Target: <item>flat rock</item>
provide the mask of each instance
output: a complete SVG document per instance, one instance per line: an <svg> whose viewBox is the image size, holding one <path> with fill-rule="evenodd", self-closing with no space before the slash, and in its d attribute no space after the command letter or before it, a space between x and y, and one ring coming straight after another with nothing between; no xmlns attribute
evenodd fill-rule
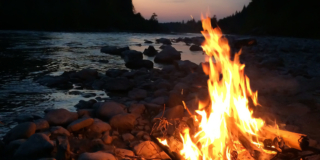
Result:
<svg viewBox="0 0 320 160"><path fill-rule="evenodd" d="M144 158L151 158L155 155L159 154L161 151L161 150L154 142L150 141L145 141L135 146L134 147L134 151L137 156L140 156Z"/></svg>
<svg viewBox="0 0 320 160"><path fill-rule="evenodd" d="M123 58L126 63L130 61L135 61L144 59L143 58L143 54L141 52L133 50L127 50L121 53L121 57Z"/></svg>
<svg viewBox="0 0 320 160"><path fill-rule="evenodd" d="M26 139L28 138L35 133L36 129L36 124L32 122L27 122L19 124L13 128L4 136L3 140L5 143L9 143L11 141L18 139Z"/></svg>
<svg viewBox="0 0 320 160"><path fill-rule="evenodd" d="M136 100L141 100L147 97L147 92L146 90L135 88L137 89L134 89L128 92L129 99L130 98Z"/></svg>
<svg viewBox="0 0 320 160"><path fill-rule="evenodd" d="M73 112L71 112L65 109L52 109L54 110L50 110L45 116L44 119L47 120L50 125L63 126L67 125L74 121L74 120L78 119L78 114Z"/></svg>
<svg viewBox="0 0 320 160"><path fill-rule="evenodd" d="M112 154L103 152L102 151L98 151L98 152L91 153L87 152L80 154L79 158L77 159L80 160L116 160L116 159Z"/></svg>
<svg viewBox="0 0 320 160"><path fill-rule="evenodd" d="M16 152L15 151L14 157L26 158L27 157L40 157L45 155L49 155L53 149L54 148L54 144L53 143L47 135L40 133L35 133L24 143L20 146Z"/></svg>
<svg viewBox="0 0 320 160"><path fill-rule="evenodd" d="M88 118L84 117L86 118L82 118L75 121L68 125L67 129L71 132L77 131L81 129L89 126L94 122L93 118Z"/></svg>
<svg viewBox="0 0 320 160"><path fill-rule="evenodd" d="M105 102L103 103L96 103L94 107L96 116L101 119L106 121L110 120L113 116L124 113L126 112L124 110L125 106L119 103L115 102Z"/></svg>
<svg viewBox="0 0 320 160"><path fill-rule="evenodd" d="M176 49L171 46L168 46L166 47L155 56L154 62L159 63L171 63L175 61L176 60L180 60L181 58L181 53L176 50Z"/></svg>
<svg viewBox="0 0 320 160"><path fill-rule="evenodd" d="M122 114L117 115L112 117L111 121L110 119L110 124L113 128L123 130L129 130L133 129L135 124L136 116L133 114L122 113Z"/></svg>

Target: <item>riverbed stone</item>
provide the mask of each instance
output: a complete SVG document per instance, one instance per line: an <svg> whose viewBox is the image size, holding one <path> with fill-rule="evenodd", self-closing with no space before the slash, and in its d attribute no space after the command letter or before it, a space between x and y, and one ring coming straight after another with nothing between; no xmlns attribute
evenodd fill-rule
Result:
<svg viewBox="0 0 320 160"><path fill-rule="evenodd" d="M132 130L134 128L135 124L136 116L133 114L123 113L112 117L111 121L110 119L110 124L113 128L121 130Z"/></svg>
<svg viewBox="0 0 320 160"><path fill-rule="evenodd" d="M9 143L11 141L18 139L26 139L28 138L35 133L36 129L36 124L32 122L25 122L20 124L19 124L12 129L4 136L3 140L5 143Z"/></svg>
<svg viewBox="0 0 320 160"><path fill-rule="evenodd" d="M54 146L53 142L50 139L47 135L40 133L35 133L24 143L20 146L16 152L15 151L14 157L21 158L32 157L36 158L37 157L46 156L44 155L49 155L52 150L53 150Z"/></svg>
<svg viewBox="0 0 320 160"><path fill-rule="evenodd" d="M8 145L7 144L4 149L5 154L14 154L19 147L24 143L26 142L26 139L19 139L11 141Z"/></svg>
<svg viewBox="0 0 320 160"><path fill-rule="evenodd" d="M96 152L91 153L87 152L80 154L80 155L78 159L79 160L116 160L116 159L112 154L100 151Z"/></svg>
<svg viewBox="0 0 320 160"><path fill-rule="evenodd" d="M64 126L69 124L75 120L78 119L78 114L74 112L71 112L65 109L52 109L54 110L50 110L45 116L44 119L47 120L50 125L59 126Z"/></svg>
<svg viewBox="0 0 320 160"><path fill-rule="evenodd" d="M130 50L129 47L125 47L111 46L105 46L101 48L100 52L110 54L117 55L121 55L122 52L128 50Z"/></svg>
<svg viewBox="0 0 320 160"><path fill-rule="evenodd" d="M74 132L86 127L90 126L94 121L93 118L89 118L85 117L86 118L82 118L75 121L68 125L67 129L71 132Z"/></svg>
<svg viewBox="0 0 320 160"><path fill-rule="evenodd" d="M134 89L128 92L128 97L135 100L141 100L147 97L147 92L146 90L135 88L137 89Z"/></svg>
<svg viewBox="0 0 320 160"><path fill-rule="evenodd" d="M176 50L176 49L171 46L168 46L166 47L155 56L154 62L159 63L171 63L175 61L176 60L180 60L181 58L181 53Z"/></svg>
<svg viewBox="0 0 320 160"><path fill-rule="evenodd" d="M69 135L71 135L69 131L66 129L60 126L54 126L50 128L50 132L54 135L71 136Z"/></svg>
<svg viewBox="0 0 320 160"><path fill-rule="evenodd" d="M189 49L191 50L189 51L202 51L203 50L202 47L201 47L197 45L191 45Z"/></svg>
<svg viewBox="0 0 320 160"><path fill-rule="evenodd" d="M141 52L134 50L127 50L121 53L121 57L123 58L126 63L130 61L135 61L144 59L143 58L143 54Z"/></svg>
<svg viewBox="0 0 320 160"><path fill-rule="evenodd" d="M144 50L143 54L149 56L154 56L158 53L156 49L152 46L151 45L146 49Z"/></svg>
<svg viewBox="0 0 320 160"><path fill-rule="evenodd" d="M125 65L127 68L134 69L138 69L143 68L152 69L154 66L153 62L149 60L131 60L133 61L126 62Z"/></svg>
<svg viewBox="0 0 320 160"><path fill-rule="evenodd" d="M122 139L125 141L131 141L135 138L134 137L132 134L128 133L125 133L123 134L122 135Z"/></svg>
<svg viewBox="0 0 320 160"><path fill-rule="evenodd" d="M87 134L90 135L98 135L102 134L101 135L105 132L107 132L111 130L111 126L107 123L102 121L99 119L94 119L94 121L91 125L87 127Z"/></svg>
<svg viewBox="0 0 320 160"><path fill-rule="evenodd" d="M124 159L129 158L126 156L131 156L131 157L135 156L134 152L130 150L120 148L116 148L114 151L115 156L119 158L120 159Z"/></svg>
<svg viewBox="0 0 320 160"><path fill-rule="evenodd" d="M98 119L99 118L105 121L106 121L110 120L113 116L124 113L126 112L124 110L125 106L119 103L115 102L106 102L102 103L97 103L94 105L95 113Z"/></svg>
<svg viewBox="0 0 320 160"><path fill-rule="evenodd" d="M171 45L172 44L170 39L164 38L160 38L155 40L157 41L155 42L165 44L167 45Z"/></svg>
<svg viewBox="0 0 320 160"><path fill-rule="evenodd" d="M143 157L144 158L151 158L155 155L160 153L161 151L161 150L158 145L157 146L154 142L150 141L145 141L135 146L134 147L133 149L136 155L139 156Z"/></svg>
<svg viewBox="0 0 320 160"><path fill-rule="evenodd" d="M122 92L127 91L134 87L134 83L127 79L128 78L122 77L118 77L120 78L113 78L107 79L105 83L103 88L108 91Z"/></svg>
<svg viewBox="0 0 320 160"><path fill-rule="evenodd" d="M93 69L82 69L81 71L77 72L74 76L84 81L91 81L97 78L98 78L98 74L97 70Z"/></svg>
<svg viewBox="0 0 320 160"><path fill-rule="evenodd" d="M50 126L47 120L43 119L37 119L39 120L35 120L34 122L36 126L36 130L39 131L49 129Z"/></svg>
<svg viewBox="0 0 320 160"><path fill-rule="evenodd" d="M129 112L135 114L140 115L145 111L145 107L144 104L138 104L135 103L131 104L129 108Z"/></svg>

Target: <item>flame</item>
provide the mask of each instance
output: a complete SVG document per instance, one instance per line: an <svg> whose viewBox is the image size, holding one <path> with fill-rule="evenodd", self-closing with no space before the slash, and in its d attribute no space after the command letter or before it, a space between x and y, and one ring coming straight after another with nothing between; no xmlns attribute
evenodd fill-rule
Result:
<svg viewBox="0 0 320 160"><path fill-rule="evenodd" d="M166 139L162 140L159 138L156 139L162 144L166 146L168 146L167 140Z"/></svg>
<svg viewBox="0 0 320 160"><path fill-rule="evenodd" d="M199 124L197 132L191 137L188 129L184 130L181 136L184 146L180 153L185 159L192 160L220 160L231 159L231 152L236 151L241 152L242 149L234 145L240 142L238 138L240 134L246 138L253 145L260 147L264 144L259 141L259 132L264 123L262 119L252 118L252 112L249 107L249 99L251 99L254 105L257 106L257 92L253 92L250 87L249 79L244 73L244 69L245 65L240 63L240 57L241 51L235 54L233 59L230 53L230 48L227 39L222 37L222 33L219 27L212 28L210 18L202 18L202 23L204 31L201 32L205 38L205 42L201 46L209 57L210 55L209 61L210 69L204 68L205 73L209 75L208 88L211 100L211 103L209 107L202 104L196 112L199 114Z"/></svg>

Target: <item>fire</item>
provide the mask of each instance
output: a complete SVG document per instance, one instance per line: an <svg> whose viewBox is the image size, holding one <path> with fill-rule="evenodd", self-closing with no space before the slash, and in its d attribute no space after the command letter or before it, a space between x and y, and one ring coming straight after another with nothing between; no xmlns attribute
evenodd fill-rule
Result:
<svg viewBox="0 0 320 160"><path fill-rule="evenodd" d="M211 100L211 106L207 107L199 106L199 110L195 111L199 114L199 124L197 133L192 136L191 137L188 129L184 130L181 136L183 140L184 147L180 154L184 156L185 159L192 160L224 160L226 159L231 160L231 154L234 150L239 152L244 148L239 147L240 136L241 136L248 140L253 145L259 148L263 144L259 140L259 132L264 123L262 119L253 118L249 107L249 103L248 99L252 99L254 105L257 105L257 92L253 92L250 87L249 79L244 73L244 69L245 65L240 63L240 57L241 51L233 56L234 58L231 57L230 50L227 39L222 37L222 33L219 27L212 28L210 18L202 18L202 23L204 31L201 32L205 38L205 42L201 46L209 57L209 61L210 69L204 69L205 73L209 75L208 88Z"/></svg>
<svg viewBox="0 0 320 160"><path fill-rule="evenodd" d="M162 144L166 146L168 146L167 140L165 139L166 140L162 140L159 138L156 139Z"/></svg>

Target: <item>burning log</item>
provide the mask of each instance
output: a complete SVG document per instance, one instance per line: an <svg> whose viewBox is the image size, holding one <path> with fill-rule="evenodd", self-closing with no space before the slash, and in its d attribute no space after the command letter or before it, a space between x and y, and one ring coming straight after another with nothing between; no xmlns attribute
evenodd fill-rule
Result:
<svg viewBox="0 0 320 160"><path fill-rule="evenodd" d="M170 148L164 145L157 140L157 138L153 137L155 136L150 135L151 140L163 150L171 159L172 160L179 160L181 159L179 155L176 153L171 151Z"/></svg>

